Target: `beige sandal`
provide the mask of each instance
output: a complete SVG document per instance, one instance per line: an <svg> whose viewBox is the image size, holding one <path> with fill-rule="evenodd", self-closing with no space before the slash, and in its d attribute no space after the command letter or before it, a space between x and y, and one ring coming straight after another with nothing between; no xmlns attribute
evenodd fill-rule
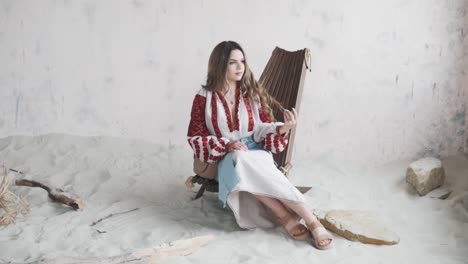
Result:
<svg viewBox="0 0 468 264"><path fill-rule="evenodd" d="M300 220L300 218L296 217L292 217L284 226L285 229L290 236L291 237L296 240L302 240L300 241L307 240L309 236L309 233L306 226L299 222ZM304 228L304 233L300 234L294 234L293 231L297 226L303 226Z"/></svg>
<svg viewBox="0 0 468 264"><path fill-rule="evenodd" d="M318 249L323 250L330 249L332 246L333 238L331 234L322 226L315 227L313 230L311 224L308 229L312 231L311 232L314 240L314 246ZM330 242L325 245L321 245L318 243L325 240L329 240Z"/></svg>

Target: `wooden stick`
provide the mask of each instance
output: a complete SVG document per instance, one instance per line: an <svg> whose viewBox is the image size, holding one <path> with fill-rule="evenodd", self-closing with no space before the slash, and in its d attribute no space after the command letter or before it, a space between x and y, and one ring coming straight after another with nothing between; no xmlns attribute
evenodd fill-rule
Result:
<svg viewBox="0 0 468 264"><path fill-rule="evenodd" d="M99 219L91 224L90 226L94 226L100 222L106 219L116 215L127 213L134 211L139 209L140 208L135 208L127 211L116 213L110 214L105 217Z"/></svg>
<svg viewBox="0 0 468 264"><path fill-rule="evenodd" d="M43 189L47 191L48 193L49 198L53 200L55 202L61 203L69 206L76 210L82 208L82 204L79 200L70 198L62 194L61 195L61 190L56 188L52 188L45 185L36 181L21 179L23 180L16 180L15 183L17 186L38 187Z"/></svg>
<svg viewBox="0 0 468 264"><path fill-rule="evenodd" d="M11 168L8 170L22 174L23 174L25 173Z"/></svg>

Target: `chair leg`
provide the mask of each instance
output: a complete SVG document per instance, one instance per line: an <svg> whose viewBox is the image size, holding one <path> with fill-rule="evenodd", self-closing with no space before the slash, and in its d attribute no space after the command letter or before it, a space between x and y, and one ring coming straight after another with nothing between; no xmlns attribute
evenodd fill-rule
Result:
<svg viewBox="0 0 468 264"><path fill-rule="evenodd" d="M200 198L203 194L208 184L208 180L206 179L205 178L198 192L194 198L192 198L192 200L196 200Z"/></svg>
<svg viewBox="0 0 468 264"><path fill-rule="evenodd" d="M303 194L310 190L312 187L306 186L294 186Z"/></svg>

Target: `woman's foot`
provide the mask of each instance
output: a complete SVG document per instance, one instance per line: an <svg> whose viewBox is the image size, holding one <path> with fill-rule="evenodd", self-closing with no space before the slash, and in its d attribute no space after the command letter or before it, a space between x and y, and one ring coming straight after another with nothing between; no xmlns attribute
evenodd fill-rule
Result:
<svg viewBox="0 0 468 264"><path fill-rule="evenodd" d="M308 228L313 236L315 247L322 250L329 249L331 248L333 239L332 235L327 231L319 221L315 221L308 225Z"/></svg>
<svg viewBox="0 0 468 264"><path fill-rule="evenodd" d="M289 214L284 217L280 218L279 217L279 221L283 226L290 236L291 237L296 240L305 240L309 237L308 230L306 226L299 222L301 220L300 219L297 215L293 214Z"/></svg>

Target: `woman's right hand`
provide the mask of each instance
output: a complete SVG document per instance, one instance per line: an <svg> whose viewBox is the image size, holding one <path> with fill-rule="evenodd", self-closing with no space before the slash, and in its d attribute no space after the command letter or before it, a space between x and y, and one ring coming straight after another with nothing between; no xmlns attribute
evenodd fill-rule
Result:
<svg viewBox="0 0 468 264"><path fill-rule="evenodd" d="M247 151L248 149L246 145L242 142L238 141L230 141L226 146L227 152L232 152L238 150L242 150Z"/></svg>
<svg viewBox="0 0 468 264"><path fill-rule="evenodd" d="M297 124L297 118L298 114L294 107L293 109L292 107L292 111L285 109L283 113L284 119L284 125L280 127L279 131L281 135L289 133L290 129L294 128Z"/></svg>

